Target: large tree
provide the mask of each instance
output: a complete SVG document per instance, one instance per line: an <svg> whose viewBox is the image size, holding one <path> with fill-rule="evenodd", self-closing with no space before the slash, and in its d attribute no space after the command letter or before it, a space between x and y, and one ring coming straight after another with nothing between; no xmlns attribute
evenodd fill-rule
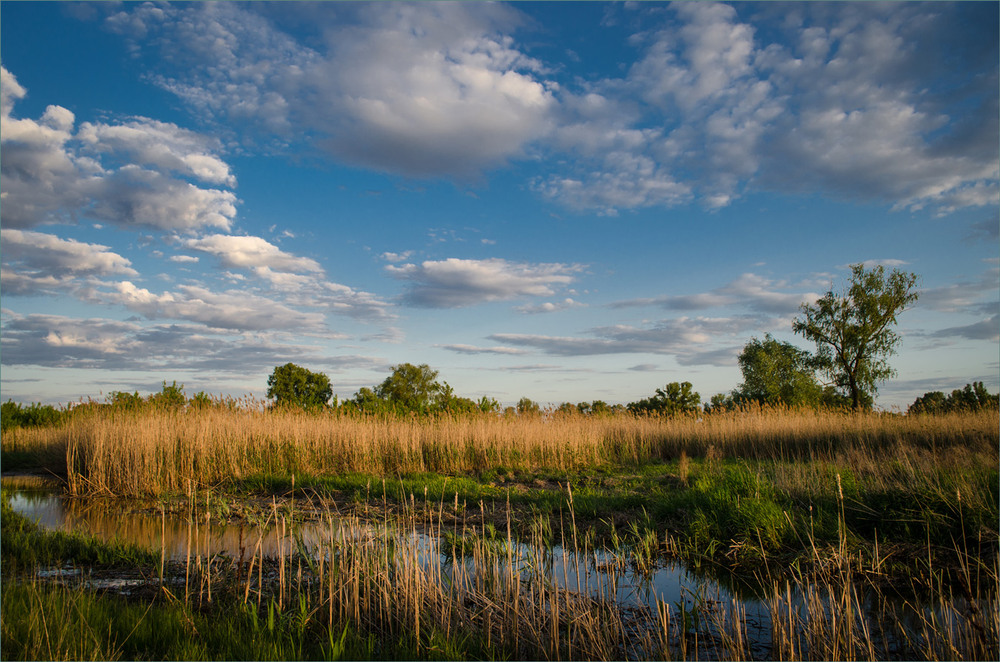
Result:
<svg viewBox="0 0 1000 662"><path fill-rule="evenodd" d="M753 338L745 346L738 359L744 380L734 394L736 401L754 401L761 404L814 405L822 399L822 389L815 377L811 354L787 342L780 342L767 333L763 341Z"/></svg>
<svg viewBox="0 0 1000 662"><path fill-rule="evenodd" d="M288 363L282 366L276 367L268 379L267 398L274 398L279 406L298 406L306 409L326 405L332 396L332 389L329 379L325 374L312 372L293 363Z"/></svg>
<svg viewBox="0 0 1000 662"><path fill-rule="evenodd" d="M815 303L802 305L803 317L794 321L792 330L817 344L816 362L849 396L854 409L861 409L867 397L873 397L877 391L877 384L896 374L887 362L901 339L893 329L898 315L919 297L914 288L918 276L895 269L887 275L882 265L867 270L862 264L851 265L852 273L848 288L842 293L828 292Z"/></svg>
<svg viewBox="0 0 1000 662"><path fill-rule="evenodd" d="M403 363L393 367L393 372L375 390L375 394L398 410L424 412L428 411L431 406L436 403L438 397L443 391L442 385L436 381L439 372L430 368L427 364L415 365L408 363Z"/></svg>

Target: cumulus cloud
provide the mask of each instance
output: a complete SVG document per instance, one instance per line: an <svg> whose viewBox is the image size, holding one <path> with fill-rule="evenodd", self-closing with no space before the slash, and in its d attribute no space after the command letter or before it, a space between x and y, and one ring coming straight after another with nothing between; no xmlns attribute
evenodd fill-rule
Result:
<svg viewBox="0 0 1000 662"><path fill-rule="evenodd" d="M176 175L186 176L212 184L235 185L227 165L211 151L219 146L216 142L171 124L140 118L123 125L84 123L74 135L75 115L63 107L50 105L38 120L13 117L14 104L27 94L11 72L0 67L3 92L0 101L0 144L3 150L2 170L2 218L5 228L28 228L43 224L75 222L81 218L111 223L124 227L142 227L171 231L188 231L209 227L229 228L236 213L236 196L230 191L199 186Z"/></svg>
<svg viewBox="0 0 1000 662"><path fill-rule="evenodd" d="M173 319L197 322L213 328L243 330L303 330L321 328L323 316L316 313L301 312L277 301L244 291L213 292L203 287L192 285L181 285L176 292L153 293L128 281L115 284L113 292L98 295L104 302L118 304L151 320L162 319Z"/></svg>
<svg viewBox="0 0 1000 662"><path fill-rule="evenodd" d="M570 284L583 266L557 263L516 263L497 258L478 260L451 258L441 261L425 261L420 264L387 265L385 269L392 277L410 282L410 287L402 299L410 305L434 308L454 308L492 301L505 300L526 296L551 296L556 293L554 288Z"/></svg>
<svg viewBox="0 0 1000 662"><path fill-rule="evenodd" d="M546 155L556 167L528 182L541 195L571 208L613 216L623 210L697 203L709 209L723 208L751 191L808 192L947 214L962 208L994 205L998 195L1000 114L997 96L997 42L983 26L996 25L996 8L988 3L855 3L765 7L698 2L635 10L630 17L641 27L630 36L638 56L620 77L563 80L513 37L529 23L516 7L489 3L375 3L275 8L228 3L126 7L108 17L107 28L124 36L135 50L169 64L151 78L189 104L200 116L249 129L246 144L271 141L278 150L302 141L341 162L405 176L469 177L523 156ZM161 131L166 145L159 149L123 128L103 134L144 162L228 181L222 163L172 130ZM308 36L295 38L281 24L309 25ZM161 130L146 122L145 134ZM66 120L52 114L53 127Z"/></svg>
<svg viewBox="0 0 1000 662"><path fill-rule="evenodd" d="M107 246L82 242L71 239L62 239L54 235L45 233L3 228L0 233L4 261L19 262L29 269L43 271L55 275L73 274L96 275L122 274L127 275L137 275L129 260L120 255L109 250Z"/></svg>
<svg viewBox="0 0 1000 662"><path fill-rule="evenodd" d="M225 162L213 152L222 149L219 141L169 123L139 117L123 124L111 125L86 122L81 125L76 138L87 147L98 153L118 155L129 159L134 163L153 166L162 171L173 171L188 175L209 183L234 187L237 181Z"/></svg>
<svg viewBox="0 0 1000 662"><path fill-rule="evenodd" d="M659 26L634 35L641 54L624 77L594 81L579 92L561 91L560 121L552 143L579 156L574 170L535 181L537 191L565 205L611 214L620 209L684 204L695 200L707 208L724 207L750 190L770 190L791 193L823 191L828 196L887 203L897 208L932 207L943 215L961 208L994 205L998 195L998 156L997 41L979 26L996 24L996 8L872 3L748 9L713 3L674 3ZM758 20L769 25L766 35L755 27Z"/></svg>
<svg viewBox="0 0 1000 662"><path fill-rule="evenodd" d="M344 285L327 281L322 267L313 259L294 255L259 237L214 234L202 237L180 240L183 247L215 256L223 267L231 269L247 269L266 282L275 290L282 292L284 302L292 306L312 308L365 321L387 320L394 317L390 310L390 304L373 294L356 290Z"/></svg>
<svg viewBox="0 0 1000 662"><path fill-rule="evenodd" d="M303 135L313 136L314 145L342 160L378 170L414 176L468 176L522 154L526 145L547 131L553 94L537 77L542 65L518 50L509 34L523 19L517 11L504 6L457 3L377 3L346 7L327 7L312 14L324 36L308 46L293 39L255 8L226 3L154 8L145 5L118 12L108 20L108 28L127 36L138 50L152 33L172 61L181 60L188 69L184 75L158 76L159 84L204 113L266 130L281 143ZM307 8L287 8L282 11L311 11Z"/></svg>
<svg viewBox="0 0 1000 662"><path fill-rule="evenodd" d="M213 255L219 259L222 265L231 268L243 268L284 272L319 272L323 270L316 261L309 258L298 257L284 251L262 238L253 236L237 236L214 234L203 237L188 239L181 242L185 247Z"/></svg>
<svg viewBox="0 0 1000 662"><path fill-rule="evenodd" d="M77 288L89 277L99 277L113 275L137 276L138 272L133 269L129 260L102 245L85 243L44 233L5 228L0 231L3 263L1 283L5 295L29 295L54 292Z"/></svg>

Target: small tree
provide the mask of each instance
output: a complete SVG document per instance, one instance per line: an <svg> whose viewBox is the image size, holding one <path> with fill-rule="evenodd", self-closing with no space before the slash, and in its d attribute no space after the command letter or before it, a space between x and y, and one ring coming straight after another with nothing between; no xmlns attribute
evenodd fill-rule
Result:
<svg viewBox="0 0 1000 662"><path fill-rule="evenodd" d="M828 292L815 303L802 305L803 318L794 321L792 330L817 344L816 363L850 396L854 410L862 408L865 396L873 397L879 384L895 374L888 362L901 338L891 328L896 322L897 315L918 298L913 289L918 276L894 269L887 277L882 265L867 271L862 264L854 264L848 289L842 294Z"/></svg>
<svg viewBox="0 0 1000 662"><path fill-rule="evenodd" d="M179 385L174 381L168 386L164 380L162 383L162 389L160 393L151 394L146 400L153 405L170 409L178 409L183 407L186 403L186 397L183 391L184 385Z"/></svg>
<svg viewBox="0 0 1000 662"><path fill-rule="evenodd" d="M282 366L276 367L268 379L267 397L275 399L277 406L296 406L304 408L320 407L326 405L332 396L332 390L329 379L325 374L312 372L291 362Z"/></svg>
<svg viewBox="0 0 1000 662"><path fill-rule="evenodd" d="M815 379L811 354L789 343L776 341L769 333L763 341L753 338L745 346L738 359L744 380L733 395L736 401L755 401L761 404L813 405L820 401L822 389Z"/></svg>
<svg viewBox="0 0 1000 662"><path fill-rule="evenodd" d="M522 397L518 402L516 406L516 410L519 415L536 415L540 413L540 405L536 402L527 397Z"/></svg>
<svg viewBox="0 0 1000 662"><path fill-rule="evenodd" d="M666 385L664 389L657 388L654 396L628 404L627 409L634 413L652 413L670 416L680 414L699 412L701 400L700 395L692 390L693 388L690 382L686 381L682 383L672 382Z"/></svg>

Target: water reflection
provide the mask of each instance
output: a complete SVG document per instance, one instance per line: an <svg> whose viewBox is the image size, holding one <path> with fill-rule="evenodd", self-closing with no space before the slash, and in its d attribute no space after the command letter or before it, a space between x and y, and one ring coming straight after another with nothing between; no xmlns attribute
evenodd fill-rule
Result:
<svg viewBox="0 0 1000 662"><path fill-rule="evenodd" d="M166 560L183 561L190 558L224 555L236 560L248 560L255 556L275 557L290 553L297 548L296 537L305 550L320 550L340 535L339 521L332 517L296 524L294 528L286 521L272 515L259 523L229 522L200 513L193 517L162 512L155 503L66 498L52 491L26 490L14 491L10 497L11 508L49 529L87 533L106 540L115 538L163 552ZM610 599L624 606L649 608L655 613L657 600L688 609L695 604L707 605L719 601L730 602L735 598L746 600L704 573L697 574L676 561L665 563L646 574L623 570L621 559L604 550L592 550L585 556L558 546L543 551L523 544L516 544L510 555L501 555L501 566L513 563L515 572L526 578L539 571L563 586L598 599ZM456 563L464 565L466 571L473 571L472 558L454 558L442 553L442 544L423 533L410 530L400 533L415 543L422 563L439 563L447 575L454 571Z"/></svg>

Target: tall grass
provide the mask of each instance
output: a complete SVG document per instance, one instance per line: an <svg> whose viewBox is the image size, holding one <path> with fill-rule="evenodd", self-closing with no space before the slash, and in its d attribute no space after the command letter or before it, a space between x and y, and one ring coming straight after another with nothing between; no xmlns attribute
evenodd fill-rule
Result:
<svg viewBox="0 0 1000 662"><path fill-rule="evenodd" d="M605 466L632 466L659 460L717 457L769 463L772 480L784 491L834 494L833 474L842 473L849 489L860 483L885 491L903 483L945 496L961 491L969 510L996 500L979 485L964 483L965 469L996 463L1000 421L996 410L928 416L830 412L807 409L751 409L694 417L656 418L616 416L551 415L543 417L493 416L377 417L214 407L188 410L152 409L141 412L95 409L72 417L63 427L5 430L3 451L63 457L70 493L134 496L185 492L187 484L216 485L253 475L324 474L356 472L386 476L422 472L457 475L495 470L539 470L576 471Z"/></svg>
<svg viewBox="0 0 1000 662"><path fill-rule="evenodd" d="M7 659L155 657L179 659L243 658L247 654L273 659L335 658L340 655L378 659L742 659L997 659L1000 624L996 592L997 566L980 568L982 584L971 596L954 596L931 574L930 588L920 601L895 600L855 574L855 559L845 556L818 578L795 577L772 585L758 614L766 631L754 633L748 605L697 594L682 603L626 608L616 599L616 588L636 562L627 556L602 555L599 569L586 535L577 534L571 490L565 491L568 512L553 533L563 544L553 552L540 525L526 542L500 533L473 517L468 522L450 500L420 504L414 499L394 518L375 523L325 511L326 531L308 546L297 536L280 509L273 507L267 521L283 532L276 558L265 556L257 544L248 563L191 559L172 569L192 586L182 594L179 583L162 586L166 601L144 607L95 597L83 586L61 592L36 583L5 582L3 589L3 651ZM192 499L191 525L200 520L196 499ZM433 513L428 525L418 513L428 508ZM551 553L562 554L562 564L552 563ZM344 651L347 633L356 645ZM215 600L211 599L212 574L216 583Z"/></svg>

